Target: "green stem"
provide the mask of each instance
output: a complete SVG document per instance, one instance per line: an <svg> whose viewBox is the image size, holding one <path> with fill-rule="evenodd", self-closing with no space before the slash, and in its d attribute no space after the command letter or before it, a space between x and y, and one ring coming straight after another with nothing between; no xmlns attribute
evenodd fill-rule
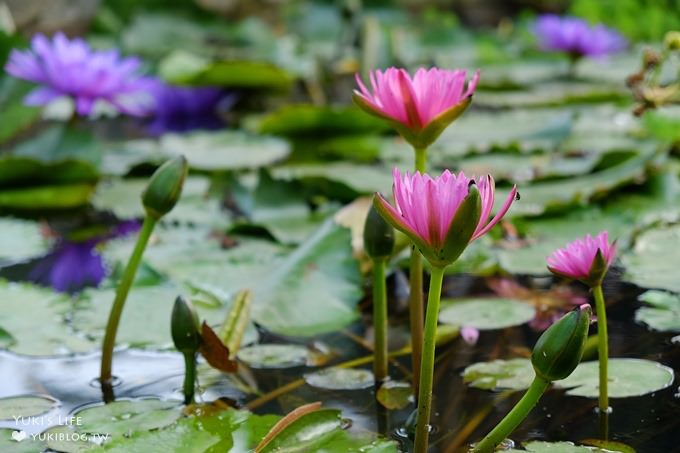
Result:
<svg viewBox="0 0 680 453"><path fill-rule="evenodd" d="M102 347L102 353L100 375L100 382L102 386L111 385L112 379L112 363L113 353L117 331L123 308L138 267L147 244L157 220L146 215L134 249L118 285L114 301L109 315Z"/></svg>
<svg viewBox="0 0 680 453"><path fill-rule="evenodd" d="M435 352L435 346L440 299L444 272L444 268L432 267L430 279L424 337L422 349L422 360L420 374L420 381L418 397L418 406L414 453L425 453L427 450L429 434L429 424L431 408Z"/></svg>
<svg viewBox="0 0 680 453"><path fill-rule="evenodd" d="M607 321L605 303L601 285L597 285L593 287L593 292L596 304L596 310L598 333L598 348L599 370L599 408L600 412L607 413L609 409L608 398L608 344Z"/></svg>
<svg viewBox="0 0 680 453"><path fill-rule="evenodd" d="M536 375L530 386L524 395L513 408L487 436L474 446L473 453L486 453L493 452L496 446L509 436L526 417L536 404L549 385L550 382Z"/></svg>
<svg viewBox="0 0 680 453"><path fill-rule="evenodd" d="M194 398L196 375L196 352L192 351L184 351L185 369L185 377L184 379L183 390L185 398L184 403L188 405L194 402Z"/></svg>
<svg viewBox="0 0 680 453"><path fill-rule="evenodd" d="M374 337L374 373L376 381L382 381L387 377L388 373L387 327L388 315L385 272L386 264L386 259L375 259L373 263L373 315Z"/></svg>
<svg viewBox="0 0 680 453"><path fill-rule="evenodd" d="M410 288L409 297L409 315L411 336L412 354L412 368L413 372L412 383L415 393L418 393L421 362L421 351L420 347L423 343L424 306L423 297L423 266L421 253L414 246L411 255L409 274L409 284ZM427 166L427 148L415 148L415 170L424 173Z"/></svg>

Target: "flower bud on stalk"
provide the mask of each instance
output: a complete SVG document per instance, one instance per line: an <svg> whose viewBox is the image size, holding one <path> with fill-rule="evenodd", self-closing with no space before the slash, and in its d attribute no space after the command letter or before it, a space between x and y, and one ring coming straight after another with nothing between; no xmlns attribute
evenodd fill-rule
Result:
<svg viewBox="0 0 680 453"><path fill-rule="evenodd" d="M185 399L185 404L189 404L193 401L195 389L196 369L196 354L201 345L202 340L199 330L199 323L197 314L192 304L186 299L179 295L174 304L171 317L171 334L176 348L184 355L185 365L185 376L183 388Z"/></svg>
<svg viewBox="0 0 680 453"><path fill-rule="evenodd" d="M182 155L166 162L155 171L142 195L142 201L147 215L157 220L165 215L172 210L178 201L181 195L184 182L188 172L188 166L186 158Z"/></svg>

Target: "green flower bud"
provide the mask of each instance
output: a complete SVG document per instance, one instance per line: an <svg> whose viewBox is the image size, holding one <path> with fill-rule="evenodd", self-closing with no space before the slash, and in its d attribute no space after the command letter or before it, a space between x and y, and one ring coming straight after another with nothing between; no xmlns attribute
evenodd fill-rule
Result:
<svg viewBox="0 0 680 453"><path fill-rule="evenodd" d="M665 34L664 40L664 45L667 49L672 50L680 50L680 31L670 31Z"/></svg>
<svg viewBox="0 0 680 453"><path fill-rule="evenodd" d="M201 336L199 330L199 322L197 314L191 302L179 295L174 304L171 316L171 333L175 346L180 352L187 353L195 353L199 348L201 344Z"/></svg>
<svg viewBox="0 0 680 453"><path fill-rule="evenodd" d="M363 236L364 248L369 257L373 259L384 259L389 257L392 253L395 242L395 236L394 229L389 223L385 221L372 204L371 205L364 226Z"/></svg>
<svg viewBox="0 0 680 453"><path fill-rule="evenodd" d="M569 376L580 362L587 337L591 314L591 309L589 305L585 304L579 308L568 313L546 330L538 340L533 350L531 361L537 375L548 381L560 380Z"/></svg>
<svg viewBox="0 0 680 453"><path fill-rule="evenodd" d="M147 215L157 220L172 210L178 201L181 195L184 182L188 172L188 166L186 158L182 155L166 162L155 171L142 195L142 201Z"/></svg>

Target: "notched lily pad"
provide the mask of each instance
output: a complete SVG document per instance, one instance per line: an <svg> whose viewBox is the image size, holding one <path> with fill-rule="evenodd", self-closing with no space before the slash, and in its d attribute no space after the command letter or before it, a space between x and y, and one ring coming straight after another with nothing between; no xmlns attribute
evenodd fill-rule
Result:
<svg viewBox="0 0 680 453"><path fill-rule="evenodd" d="M680 331L680 296L662 291L650 290L640 295L637 299L652 306L650 307L642 307L637 310L635 314L635 320L646 324L655 330L662 331Z"/></svg>
<svg viewBox="0 0 680 453"><path fill-rule="evenodd" d="M528 388L532 381L535 375L533 368L529 359L520 358L505 360L496 360L488 362L481 362L468 366L463 372L463 381L472 387L485 390L523 390Z"/></svg>
<svg viewBox="0 0 680 453"><path fill-rule="evenodd" d="M597 447L583 446L576 445L571 442L556 442L534 441L523 443L523 449L513 449L508 451L513 452L524 452L526 451L534 453L608 453L614 450L602 449Z"/></svg>
<svg viewBox="0 0 680 453"><path fill-rule="evenodd" d="M680 225L676 225L665 228L652 229L645 232L638 237L631 253L622 256L622 261L626 270L625 279L642 287L664 289L671 291L680 292L680 281L675 272L669 272L669 269L677 269L680 265L680 256L673 247L669 247L668 244L676 244L680 239Z"/></svg>
<svg viewBox="0 0 680 453"><path fill-rule="evenodd" d="M666 388L672 384L674 379L674 373L672 369L653 361L630 358L615 358L609 360L609 397L614 398L620 398L640 396ZM597 361L581 362L568 378L554 382L555 387L567 389L567 395L595 398L599 397L599 365Z"/></svg>
<svg viewBox="0 0 680 453"><path fill-rule="evenodd" d="M240 349L237 355L238 359L246 363L253 368L286 368L305 365L311 358L310 351L304 346L289 344L259 344Z"/></svg>
<svg viewBox="0 0 680 453"><path fill-rule="evenodd" d="M398 381L387 381L381 385L376 395L376 399L387 409L396 410L403 409L413 402L414 393L410 383Z"/></svg>
<svg viewBox="0 0 680 453"><path fill-rule="evenodd" d="M445 324L462 325L482 330L499 329L523 324L533 319L535 315L535 309L531 305L517 300L502 298L476 298L458 301L449 299L443 301L444 305L439 316L439 321Z"/></svg>
<svg viewBox="0 0 680 453"><path fill-rule="evenodd" d="M316 372L304 374L304 378L308 385L320 388L332 390L357 390L371 387L374 383L374 378L373 373L367 370L335 367L331 367Z"/></svg>
<svg viewBox="0 0 680 453"><path fill-rule="evenodd" d="M17 418L25 418L38 416L48 412L54 408L60 403L57 400L49 396L27 395L29 396L19 396L4 398L0 399L0 420L10 420L14 421Z"/></svg>

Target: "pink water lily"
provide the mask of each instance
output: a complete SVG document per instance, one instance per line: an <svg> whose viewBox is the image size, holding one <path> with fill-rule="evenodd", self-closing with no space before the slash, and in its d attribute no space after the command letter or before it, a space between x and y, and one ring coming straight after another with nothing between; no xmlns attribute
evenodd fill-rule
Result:
<svg viewBox="0 0 680 453"><path fill-rule="evenodd" d="M554 251L547 259L548 267L550 271L558 275L583 281L591 285L600 283L616 255L616 242L609 243L608 231L602 231L596 236L587 235L570 243L565 247Z"/></svg>
<svg viewBox="0 0 680 453"><path fill-rule="evenodd" d="M403 176L397 168L393 170L393 187L395 206L391 206L382 195L376 194L374 201L377 210L395 227L410 237L432 264L439 265L449 264L455 260L469 243L486 234L507 212L517 195L517 187L513 187L499 212L489 221L495 198L495 182L489 174L478 178L469 178L462 172L455 174L446 169L440 176L433 178L427 174L405 172Z"/></svg>
<svg viewBox="0 0 680 453"><path fill-rule="evenodd" d="M370 91L357 73L356 79L359 89L354 91L354 99L358 106L369 113L391 121L404 138L417 147L427 146L435 140L443 130L467 108L479 80L479 72L476 72L470 81L466 83L467 71L458 69L454 70L434 68L417 70L412 78L405 69L391 67L383 71L377 70L370 72Z"/></svg>

